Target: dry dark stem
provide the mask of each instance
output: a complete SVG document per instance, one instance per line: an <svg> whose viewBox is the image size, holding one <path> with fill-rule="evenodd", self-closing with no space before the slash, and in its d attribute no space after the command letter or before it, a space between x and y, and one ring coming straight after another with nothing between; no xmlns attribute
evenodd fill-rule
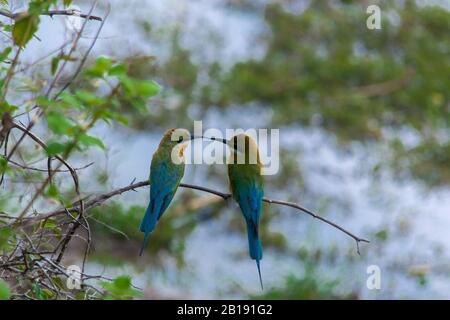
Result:
<svg viewBox="0 0 450 320"><path fill-rule="evenodd" d="M54 99L57 99L60 95L63 92L73 83L81 71L87 59L97 40L103 27L106 20L110 12L110 8L108 4L108 8L106 13L104 17L101 21L101 23L97 30L92 42L84 54L75 72L72 76L70 80L62 87L54 97Z"/></svg>
<svg viewBox="0 0 450 320"><path fill-rule="evenodd" d="M320 216L312 211L296 203L277 200L267 199L269 198L263 198L263 201L272 204L277 204L291 207L300 210L316 219L320 220L328 224L346 234L352 238L356 241L357 251L358 254L360 254L359 245L360 242L363 242L370 243L370 241L366 239L362 238L359 237L350 232L339 225L325 218Z"/></svg>
<svg viewBox="0 0 450 320"><path fill-rule="evenodd" d="M14 74L16 74L27 71L27 70L45 60L55 54L55 53L62 52L63 49L73 41L66 41L66 42L49 52L34 61L15 71ZM28 113L30 111L26 111L19 114L15 114L13 118L16 118L23 115Z"/></svg>
<svg viewBox="0 0 450 320"><path fill-rule="evenodd" d="M64 165L69 171L72 177L75 186L75 190L79 196L80 195L79 186L79 181L78 176L75 170L68 163L65 159L55 154L55 158L59 160L61 164L57 169L58 170L61 165ZM14 123L13 128L18 129L23 132L23 135L28 136L37 143L43 148L46 149L47 147L45 143L28 129L18 124ZM31 206L34 200L39 196L46 184L42 187L41 187L39 191L35 195L28 205L24 209L20 214L17 219L20 220L27 212ZM51 180L51 175L48 176L47 182ZM82 208L82 203L81 206Z"/></svg>
<svg viewBox="0 0 450 320"><path fill-rule="evenodd" d="M8 160L8 162L14 166L18 167L22 169L27 170L39 172L48 172L48 169L45 169L33 167L27 165L23 165L17 162L12 160ZM95 162L91 162L87 164L80 167L74 168L75 171L79 171L87 168L93 165L94 163ZM70 172L69 170L65 169L51 169L52 173L59 172L59 173L66 172Z"/></svg>
<svg viewBox="0 0 450 320"><path fill-rule="evenodd" d="M68 63L68 59L67 59L63 61L63 62L49 86L48 88L45 97L49 97L52 90L62 75L63 72L67 63ZM68 54L69 57L74 53L77 47L78 43L81 38L82 34L83 33L89 19L86 19L79 30L76 35L72 46ZM90 18L93 11L96 6L98 1L95 1L93 5L91 6L90 11L89 11L87 16ZM103 25L104 21L102 21Z"/></svg>
<svg viewBox="0 0 450 320"><path fill-rule="evenodd" d="M74 224L70 227L69 226L69 230L63 240L61 247L61 249L56 259L56 263L60 263L63 257L69 243L76 231L80 225L80 223L77 219L77 221L72 223Z"/></svg>
<svg viewBox="0 0 450 320"><path fill-rule="evenodd" d="M29 130L26 128L22 126L15 123L14 122L13 128L15 128L21 131L27 136L28 136L43 148L46 149L47 145L37 136ZM76 188L79 186L78 177L76 171L66 160L61 157L57 155L53 156L58 160L66 167L68 172L71 174ZM53 170L56 171L62 171L60 170Z"/></svg>
<svg viewBox="0 0 450 320"><path fill-rule="evenodd" d="M102 21L102 18L97 16L84 14L79 12L80 11L72 9L69 9L65 10L51 10L44 12L41 13L41 15L47 15L51 17L55 16L56 15L71 16L75 16L89 20L93 20ZM18 18L27 14L27 12L22 12L12 13L7 11L1 10L0 11L0 15L15 20Z"/></svg>
<svg viewBox="0 0 450 320"><path fill-rule="evenodd" d="M19 60L19 56L22 51L22 47L18 47L10 66L8 69L7 73L3 81L4 81L2 90L0 97L0 106L5 100L6 102L6 97L9 86L10 83L13 77L15 68Z"/></svg>

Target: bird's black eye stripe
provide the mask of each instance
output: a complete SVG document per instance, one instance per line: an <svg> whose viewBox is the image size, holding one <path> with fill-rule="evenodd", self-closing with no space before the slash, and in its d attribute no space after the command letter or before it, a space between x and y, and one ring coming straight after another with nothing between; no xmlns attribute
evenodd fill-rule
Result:
<svg viewBox="0 0 450 320"><path fill-rule="evenodd" d="M183 136L180 136L178 139L178 143L181 143L183 140Z"/></svg>

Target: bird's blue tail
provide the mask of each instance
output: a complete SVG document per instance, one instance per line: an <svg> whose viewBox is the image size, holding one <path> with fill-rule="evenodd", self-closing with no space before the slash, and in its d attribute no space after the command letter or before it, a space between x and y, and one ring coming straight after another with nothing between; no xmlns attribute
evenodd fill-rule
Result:
<svg viewBox="0 0 450 320"><path fill-rule="evenodd" d="M261 260L262 258L262 248L258 235L257 231L251 223L247 223L247 231L249 248L249 252L252 259L257 260Z"/></svg>
<svg viewBox="0 0 450 320"><path fill-rule="evenodd" d="M262 258L262 248L258 235L257 230L255 229L253 224L249 223L247 223L247 229L249 248L249 252L252 259L256 260L261 286L263 290L263 286L260 268L260 261Z"/></svg>
<svg viewBox="0 0 450 320"><path fill-rule="evenodd" d="M144 238L142 246L140 252L140 256L142 255L145 248L147 244L148 238L148 237L155 227L158 219L158 215L153 213L154 209L154 204L151 200L145 212L145 214L140 226L140 231L144 233Z"/></svg>
<svg viewBox="0 0 450 320"><path fill-rule="evenodd" d="M261 287L261 290L264 290L262 279L261 275L260 264L260 260L258 259L256 259L256 262L258 270Z"/></svg>

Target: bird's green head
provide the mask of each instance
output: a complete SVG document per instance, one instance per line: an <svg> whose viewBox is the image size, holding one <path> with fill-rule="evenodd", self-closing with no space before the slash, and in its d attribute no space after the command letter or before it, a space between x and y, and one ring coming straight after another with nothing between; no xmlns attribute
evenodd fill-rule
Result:
<svg viewBox="0 0 450 320"><path fill-rule="evenodd" d="M231 159L232 163L239 164L261 164L259 152L257 143L251 136L247 134L242 133L234 136L229 140L228 139L227 144L231 150Z"/></svg>
<svg viewBox="0 0 450 320"><path fill-rule="evenodd" d="M229 140L221 138L211 137L202 137L213 141L217 141L222 143L226 145L230 148L231 154L231 163L238 164L257 164L261 166L261 161L258 146L255 140L249 135L244 133L240 133L235 135Z"/></svg>
<svg viewBox="0 0 450 320"><path fill-rule="evenodd" d="M159 145L159 149L165 152L170 153L172 160L174 163L178 164L184 161L184 152L187 147L189 142L192 140L192 136L188 130L181 128L171 128L166 131L163 136Z"/></svg>

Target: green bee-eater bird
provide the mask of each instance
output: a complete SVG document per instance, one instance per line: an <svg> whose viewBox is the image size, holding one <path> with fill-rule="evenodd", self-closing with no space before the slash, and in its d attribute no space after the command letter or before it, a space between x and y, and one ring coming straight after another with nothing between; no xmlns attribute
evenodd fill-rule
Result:
<svg viewBox="0 0 450 320"><path fill-rule="evenodd" d="M157 149L152 158L149 177L150 185L150 201L140 226L140 231L144 233L144 239L140 254L141 256L146 246L149 234L153 231L157 223L171 202L177 190L184 173L185 166L184 161L184 152L188 142L192 139L190 133L185 129L168 129L165 133Z"/></svg>
<svg viewBox="0 0 450 320"><path fill-rule="evenodd" d="M232 195L239 205L245 220L247 228L248 241L250 257L256 261L261 287L263 290L263 285L260 268L260 261L262 258L262 247L259 238L259 227L261 216L263 193L264 195L264 182L261 173L262 166L256 141L246 134L238 134L226 143L231 148L231 160L228 165L228 173Z"/></svg>

